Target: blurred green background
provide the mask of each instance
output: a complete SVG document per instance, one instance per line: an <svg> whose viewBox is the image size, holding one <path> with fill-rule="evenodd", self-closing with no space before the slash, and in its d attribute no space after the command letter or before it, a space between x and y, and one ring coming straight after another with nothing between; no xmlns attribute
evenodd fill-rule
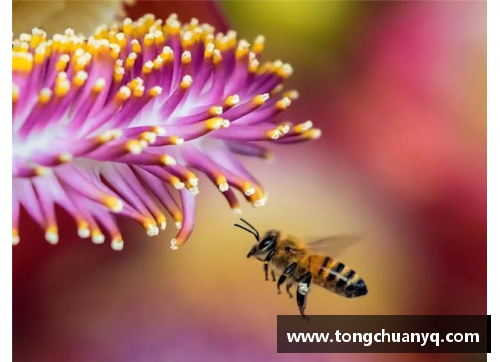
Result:
<svg viewBox="0 0 500 362"><path fill-rule="evenodd" d="M285 113L285 118L296 121L310 119L324 131L321 140L292 147L277 147L272 161L244 161L268 190L269 202L262 210L245 205L243 216L261 230L278 228L308 240L335 234L351 233L362 234L364 240L338 257L361 274L370 291L366 297L348 300L315 287L308 301L309 314L486 314L486 3L454 2L229 1L220 3L223 19L205 2L188 1L183 3L139 1L125 10L134 17L149 11L162 18L175 10L185 22L195 15L203 21L228 22L241 36L250 40L262 33L266 38L265 58L291 62L295 71L287 85L300 91L301 98ZM197 202L197 225L191 240L176 253L168 248L173 229L149 240L138 226L123 222L126 249L116 254L107 245L97 246L75 238L73 229L61 231L61 243L55 249L40 240L22 243L13 250L14 357L20 361L158 361L353 360L402 360L400 355L276 355L276 314L297 314L296 302L283 295L277 297L273 283L263 281L262 264L245 258L253 238L231 225L237 220L218 192L204 180ZM404 360L456 360L456 356L407 355ZM459 360L478 360L477 356L467 356Z"/></svg>

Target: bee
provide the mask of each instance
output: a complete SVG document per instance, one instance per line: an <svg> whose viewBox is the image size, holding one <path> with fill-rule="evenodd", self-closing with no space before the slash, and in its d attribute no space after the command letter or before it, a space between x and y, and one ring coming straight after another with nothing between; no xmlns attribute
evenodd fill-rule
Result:
<svg viewBox="0 0 500 362"><path fill-rule="evenodd" d="M368 293L367 287L363 279L352 269L338 260L327 255L323 252L333 248L342 249L352 244L354 237L336 236L323 239L310 243L306 243L294 237L285 235L280 230L268 230L261 239L259 231L243 219L239 219L250 228L237 224L233 225L254 235L257 241L248 253L247 258L253 257L263 262L265 279L267 282L270 264L272 279L276 282L276 273L281 273L277 282L277 293L281 295L281 285L286 282L286 290L290 298L294 298L289 289L296 284L296 300L300 313L304 319L308 319L305 313L307 297L312 283L343 297L352 298L363 296Z"/></svg>

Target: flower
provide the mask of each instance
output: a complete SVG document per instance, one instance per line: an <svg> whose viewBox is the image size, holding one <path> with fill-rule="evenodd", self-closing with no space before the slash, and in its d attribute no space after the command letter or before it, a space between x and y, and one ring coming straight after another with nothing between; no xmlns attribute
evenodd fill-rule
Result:
<svg viewBox="0 0 500 362"><path fill-rule="evenodd" d="M95 244L104 242L103 226L111 238L111 247L116 250L123 249L123 240L113 214L118 214L139 222L151 237L166 228L168 213L179 230L170 247L175 250L189 238L195 223L195 196L198 192L198 177L193 170L203 173L217 186L235 212L240 212L236 190L255 206L263 206L267 198L262 186L236 158L235 154L266 158L268 151L257 143L263 141L286 144L317 138L321 133L308 121L297 125L273 122L273 118L286 109L297 96L296 91L283 91L282 82L292 74L291 66L280 61L260 63L265 38L258 36L251 46L246 40L238 40L234 31L215 34L212 27L193 19L183 26L173 14L164 23L148 14L134 22L126 18L120 26L102 26L88 39L77 35L70 29L48 40L45 32L37 28L13 41L13 76L13 245L19 242L19 216L21 207L45 230L45 239L55 245L59 240L55 211L56 203L74 218L80 238L90 237Z"/></svg>

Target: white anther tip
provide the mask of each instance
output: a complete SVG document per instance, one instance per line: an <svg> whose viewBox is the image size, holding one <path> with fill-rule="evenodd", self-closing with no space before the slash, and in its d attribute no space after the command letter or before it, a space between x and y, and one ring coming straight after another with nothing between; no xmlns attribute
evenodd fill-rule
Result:
<svg viewBox="0 0 500 362"><path fill-rule="evenodd" d="M104 243L105 239L105 238L103 234L99 234L92 237L92 242L95 244L100 244Z"/></svg>
<svg viewBox="0 0 500 362"><path fill-rule="evenodd" d="M148 226L146 231L147 235L151 237L156 235L156 231L157 227L155 225L151 224L149 225Z"/></svg>
<svg viewBox="0 0 500 362"><path fill-rule="evenodd" d="M82 238L88 238L90 235L90 230L87 228L79 228L77 232L79 237Z"/></svg>
<svg viewBox="0 0 500 362"><path fill-rule="evenodd" d="M51 231L47 231L45 234L45 237L46 241L53 245L57 244L59 240L58 234L55 232Z"/></svg>
<svg viewBox="0 0 500 362"><path fill-rule="evenodd" d="M120 251L123 250L124 244L123 240L119 239L113 239L111 243L111 248L116 251Z"/></svg>
<svg viewBox="0 0 500 362"><path fill-rule="evenodd" d="M221 192L224 192L228 191L229 187L229 185L226 181L225 183L221 183L218 187Z"/></svg>
<svg viewBox="0 0 500 362"><path fill-rule="evenodd" d="M255 188L251 187L247 189L244 192L246 196L250 196L254 194L255 192Z"/></svg>

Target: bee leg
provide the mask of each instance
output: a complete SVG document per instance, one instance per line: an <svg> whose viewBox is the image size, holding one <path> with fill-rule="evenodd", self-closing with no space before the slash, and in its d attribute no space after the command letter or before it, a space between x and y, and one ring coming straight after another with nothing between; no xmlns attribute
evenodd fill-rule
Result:
<svg viewBox="0 0 500 362"><path fill-rule="evenodd" d="M284 283L287 278L288 277L294 272L297 266L297 263L293 263L288 266L280 277L277 283L277 294L281 294L280 286Z"/></svg>
<svg viewBox="0 0 500 362"><path fill-rule="evenodd" d="M289 283L288 281L286 287L286 291L288 294L289 298L293 298L293 296L291 292L290 293L290 288L292 287L294 283L293 281L289 281Z"/></svg>
<svg viewBox="0 0 500 362"><path fill-rule="evenodd" d="M308 272L301 276L298 281L296 298L297 296L297 302L299 309L300 313L305 321L310 320L305 314L305 310L306 306L307 296L312 279L312 273Z"/></svg>
<svg viewBox="0 0 500 362"><path fill-rule="evenodd" d="M276 280L276 278L274 270L271 270L272 281L275 282Z"/></svg>
<svg viewBox="0 0 500 362"><path fill-rule="evenodd" d="M268 264L270 260L274 257L275 251L276 250L271 250L266 257L264 261L264 267L265 281L268 281Z"/></svg>

